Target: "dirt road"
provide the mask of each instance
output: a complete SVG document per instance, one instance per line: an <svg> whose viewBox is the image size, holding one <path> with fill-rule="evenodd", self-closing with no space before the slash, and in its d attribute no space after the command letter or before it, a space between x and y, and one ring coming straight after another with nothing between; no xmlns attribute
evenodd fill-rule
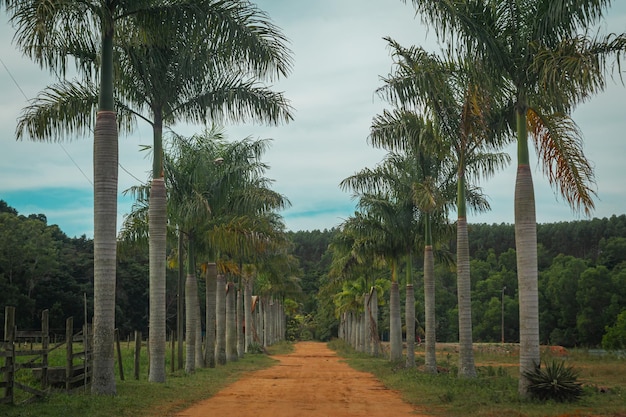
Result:
<svg viewBox="0 0 626 417"><path fill-rule="evenodd" d="M348 417L359 416L378 417L401 416L420 416L412 406L402 401L398 394L387 389L370 374L354 370L344 363L324 343L302 342L295 345L295 351L289 355L273 356L280 361L278 365L248 375L221 391L213 397L197 404L179 413L176 417L201 417L216 416L239 417Z"/></svg>

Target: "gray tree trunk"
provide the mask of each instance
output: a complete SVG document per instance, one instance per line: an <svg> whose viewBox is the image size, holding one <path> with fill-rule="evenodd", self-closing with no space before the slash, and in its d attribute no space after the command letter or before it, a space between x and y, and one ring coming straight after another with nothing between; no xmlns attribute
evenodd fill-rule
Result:
<svg viewBox="0 0 626 417"><path fill-rule="evenodd" d="M426 245L424 253L424 282L425 304L425 323L426 327L425 331L426 335L425 346L425 371L428 373L437 373L436 356L436 332L435 328L436 324L435 315L435 290L434 267L434 260L432 246Z"/></svg>
<svg viewBox="0 0 626 417"><path fill-rule="evenodd" d="M195 354L195 364L196 368L201 368L205 367L205 364L203 350L202 323L201 316L200 301L198 296L197 302L195 304L196 313L195 314L197 319L196 320L195 331L196 333L194 350Z"/></svg>
<svg viewBox="0 0 626 417"><path fill-rule="evenodd" d="M166 228L167 221L166 208L166 192L163 178L152 179L149 200L149 294L149 349L150 353L149 382L165 382L166 377L165 366L166 344Z"/></svg>
<svg viewBox="0 0 626 417"><path fill-rule="evenodd" d="M243 358L245 350L245 341L244 328L243 323L245 322L243 308L243 295L241 290L237 290L236 295L236 319L237 341L237 353L239 358Z"/></svg>
<svg viewBox="0 0 626 417"><path fill-rule="evenodd" d="M265 296L263 299L263 341L264 347L271 345L270 334L270 306L267 298Z"/></svg>
<svg viewBox="0 0 626 417"><path fill-rule="evenodd" d="M206 298L205 302L206 308L206 325L205 348L205 362L209 367L214 368L216 364L215 355L216 329L216 296L217 274L217 268L215 263L210 263L207 265L206 276Z"/></svg>
<svg viewBox="0 0 626 417"><path fill-rule="evenodd" d="M178 230L178 237L177 241L179 262L178 268L177 297L177 369L183 369L184 365L184 328L185 324L184 317L184 295L185 279L186 279L183 260L184 245L183 244L183 235L179 228Z"/></svg>
<svg viewBox="0 0 626 417"><path fill-rule="evenodd" d="M457 287L459 319L459 368L458 373L459 377L477 377L474 361L472 333L471 300L471 289L470 262L468 232L466 217L459 217L457 223Z"/></svg>
<svg viewBox="0 0 626 417"><path fill-rule="evenodd" d="M415 367L415 303L414 288L412 284L407 284L406 287L405 310L406 343L407 354L406 355L406 365L409 369Z"/></svg>
<svg viewBox="0 0 626 417"><path fill-rule="evenodd" d="M218 273L216 281L216 336L215 355L217 364L223 365L226 364L226 294L225 296L226 286L224 275Z"/></svg>
<svg viewBox="0 0 626 417"><path fill-rule="evenodd" d="M371 313L369 305L370 294L366 293L364 296L364 323L363 327L364 337L364 342L363 351L367 353L371 352L372 341L371 332L370 319Z"/></svg>
<svg viewBox="0 0 626 417"><path fill-rule="evenodd" d="M375 287L373 287L370 294L370 298L368 304L370 313L369 322L369 332L372 343L371 344L371 351L370 351L373 356L377 356L380 354L379 349L378 326L378 304L377 291Z"/></svg>
<svg viewBox="0 0 626 417"><path fill-rule="evenodd" d="M243 301L244 307L245 343L245 352L248 352L249 348L253 344L252 329L253 321L251 308L252 300L252 284L251 279L244 281L244 294Z"/></svg>
<svg viewBox="0 0 626 417"><path fill-rule="evenodd" d="M118 138L116 116L114 111L97 111L94 135L94 298L94 336L92 393L99 395L116 395L116 388L114 365L115 287L116 278L117 212L118 156Z"/></svg>
<svg viewBox="0 0 626 417"><path fill-rule="evenodd" d="M186 321L186 345L185 372L189 374L195 372L196 359L195 359L196 333L198 306L197 280L195 274L187 273L185 288L185 299Z"/></svg>
<svg viewBox="0 0 626 417"><path fill-rule="evenodd" d="M520 375L518 391L521 397L528 397L529 380L524 377L524 372L530 372L540 365L539 332L538 281L537 243L536 220L534 192L531 172L529 165L522 165L518 167L515 191L515 234L518 276L519 296L520 350Z"/></svg>
<svg viewBox="0 0 626 417"><path fill-rule="evenodd" d="M226 358L227 362L233 362L238 360L237 347L236 303L236 291L234 283L228 281L226 292L226 308L225 312L226 326L225 332L226 340Z"/></svg>
<svg viewBox="0 0 626 417"><path fill-rule="evenodd" d="M398 361L402 359L402 340L401 317L398 282L394 281L391 285L390 296L390 361Z"/></svg>

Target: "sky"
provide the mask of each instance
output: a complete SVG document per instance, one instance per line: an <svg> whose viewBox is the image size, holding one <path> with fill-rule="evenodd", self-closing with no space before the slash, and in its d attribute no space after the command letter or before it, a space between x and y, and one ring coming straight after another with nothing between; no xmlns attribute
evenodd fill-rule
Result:
<svg viewBox="0 0 626 417"><path fill-rule="evenodd" d="M322 230L338 226L354 212L355 203L350 194L341 190L339 182L366 167L374 167L386 154L366 143L372 119L389 106L374 93L382 84L381 78L391 73L392 61L384 37L389 36L405 46L418 45L432 51L440 50L433 30L428 31L410 5L400 0L260 0L255 3L268 14L289 40L294 60L293 70L287 78L276 82L272 88L285 94L295 109L293 122L277 127L249 124L224 127L229 140L238 140L248 137L274 139L263 160L271 166L265 175L274 180L273 189L290 199L291 207L281 212L288 230ZM60 143L41 143L15 139L16 121L27 102L56 80L21 54L12 43L13 30L4 11L0 11L0 197L21 214L44 213L50 224L56 224L69 236L93 236L92 137L76 138ZM622 169L626 152L626 108L623 104L626 91L620 82L609 81L606 91L578 107L573 115L584 136L584 152L595 167L597 198L593 217L609 217L626 213L626 191ZM132 135L120 136L118 226L131 209L132 200L121 191L147 180L151 162L139 148L152 142L151 132L147 125L140 125ZM469 215L469 223L514 223L513 204L515 163L480 184L491 206L491 212ZM538 223L545 223L588 219L584 215L576 213L554 192L534 159L532 163ZM626 32L626 3L615 1L601 28L602 32ZM171 128L178 133L190 136L203 130L203 126L175 125ZM507 149L514 163L515 153L512 147Z"/></svg>

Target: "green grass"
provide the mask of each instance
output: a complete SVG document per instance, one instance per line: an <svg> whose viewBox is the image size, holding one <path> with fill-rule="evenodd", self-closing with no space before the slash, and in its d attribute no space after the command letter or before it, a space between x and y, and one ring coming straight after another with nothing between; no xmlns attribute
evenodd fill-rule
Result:
<svg viewBox="0 0 626 417"><path fill-rule="evenodd" d="M519 399L517 393L519 369L517 365L518 358L515 353L477 352L475 358L479 375L476 379L460 379L455 375L458 356L453 349L444 348L437 351L437 363L444 371L434 376L418 371L423 362L423 348L416 352L418 369L405 369L403 363L391 363L383 358L373 358L364 354L357 353L341 340L330 342L330 347L346 359L347 363L356 369L373 373L386 387L400 392L405 401L415 405L421 412L432 416L481 417L521 417L558 416L562 417L587 416L626 416L626 360L613 357L598 359L577 351L566 357L567 364L580 370L580 381L585 385L583 399L573 403L540 402Z"/></svg>
<svg viewBox="0 0 626 417"><path fill-rule="evenodd" d="M68 394L55 392L42 401L24 405L0 405L0 414L4 417L77 417L85 416L96 417L125 416L134 417L171 416L196 402L211 396L227 385L235 381L245 373L271 366L277 362L265 354L246 354L244 359L211 369L199 369L192 375L185 375L183 371L177 371L173 374L168 372L166 383L160 384L147 382L147 354L144 348L141 355L142 369L139 380L133 380L133 347L123 346L123 357L125 381L117 380L117 395L111 397L93 396L88 393ZM289 343L284 342L269 348L271 354L287 354L294 347ZM169 350L167 368L169 372Z"/></svg>
<svg viewBox="0 0 626 417"><path fill-rule="evenodd" d="M455 377L457 356L454 347L444 346L437 351L437 364L446 371L434 376L414 370L406 370L402 363L394 364L382 358L375 358L356 353L342 341L334 341L329 344L355 368L373 373L388 387L401 393L405 400L415 405L423 413L434 416L478 417L601 416L624 417L626 408L626 360L614 356L602 357L591 356L583 350L570 350L564 360L579 371L585 394L580 401L573 403L543 403L519 400L517 395L518 355L513 349L496 345L478 351L475 358L479 375L477 379L465 380ZM225 386L241 377L244 373L272 366L276 361L263 354L249 354L242 360L212 369L200 369L193 375L187 376L182 372L169 373L169 351L167 358L167 382L161 385L147 382L147 351L142 348L140 380L133 380L133 344L122 343L125 381L117 380L117 395L113 397L96 397L88 393L71 395L55 393L43 401L27 405L14 406L0 405L0 415L4 417L48 417L171 416L196 402L211 396ZM294 347L289 343L281 343L269 349L272 354L289 353ZM417 348L418 370L423 361L423 348ZM63 351L59 351L50 363L62 363ZM552 356L548 353L542 357L549 360Z"/></svg>

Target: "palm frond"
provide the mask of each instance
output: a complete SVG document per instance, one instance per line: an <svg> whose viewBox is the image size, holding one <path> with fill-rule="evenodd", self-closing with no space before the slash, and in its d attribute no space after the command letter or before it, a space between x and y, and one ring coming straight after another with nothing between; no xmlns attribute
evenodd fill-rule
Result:
<svg viewBox="0 0 626 417"><path fill-rule="evenodd" d="M593 199L597 194L593 188L595 181L593 167L584 155L582 148L582 134L576 124L569 116L562 114L543 115L534 109L528 109L528 121L529 129L535 141L535 146L539 157L551 185L555 186L563 197L570 205L574 211L584 210L585 214L589 216L595 206Z"/></svg>

